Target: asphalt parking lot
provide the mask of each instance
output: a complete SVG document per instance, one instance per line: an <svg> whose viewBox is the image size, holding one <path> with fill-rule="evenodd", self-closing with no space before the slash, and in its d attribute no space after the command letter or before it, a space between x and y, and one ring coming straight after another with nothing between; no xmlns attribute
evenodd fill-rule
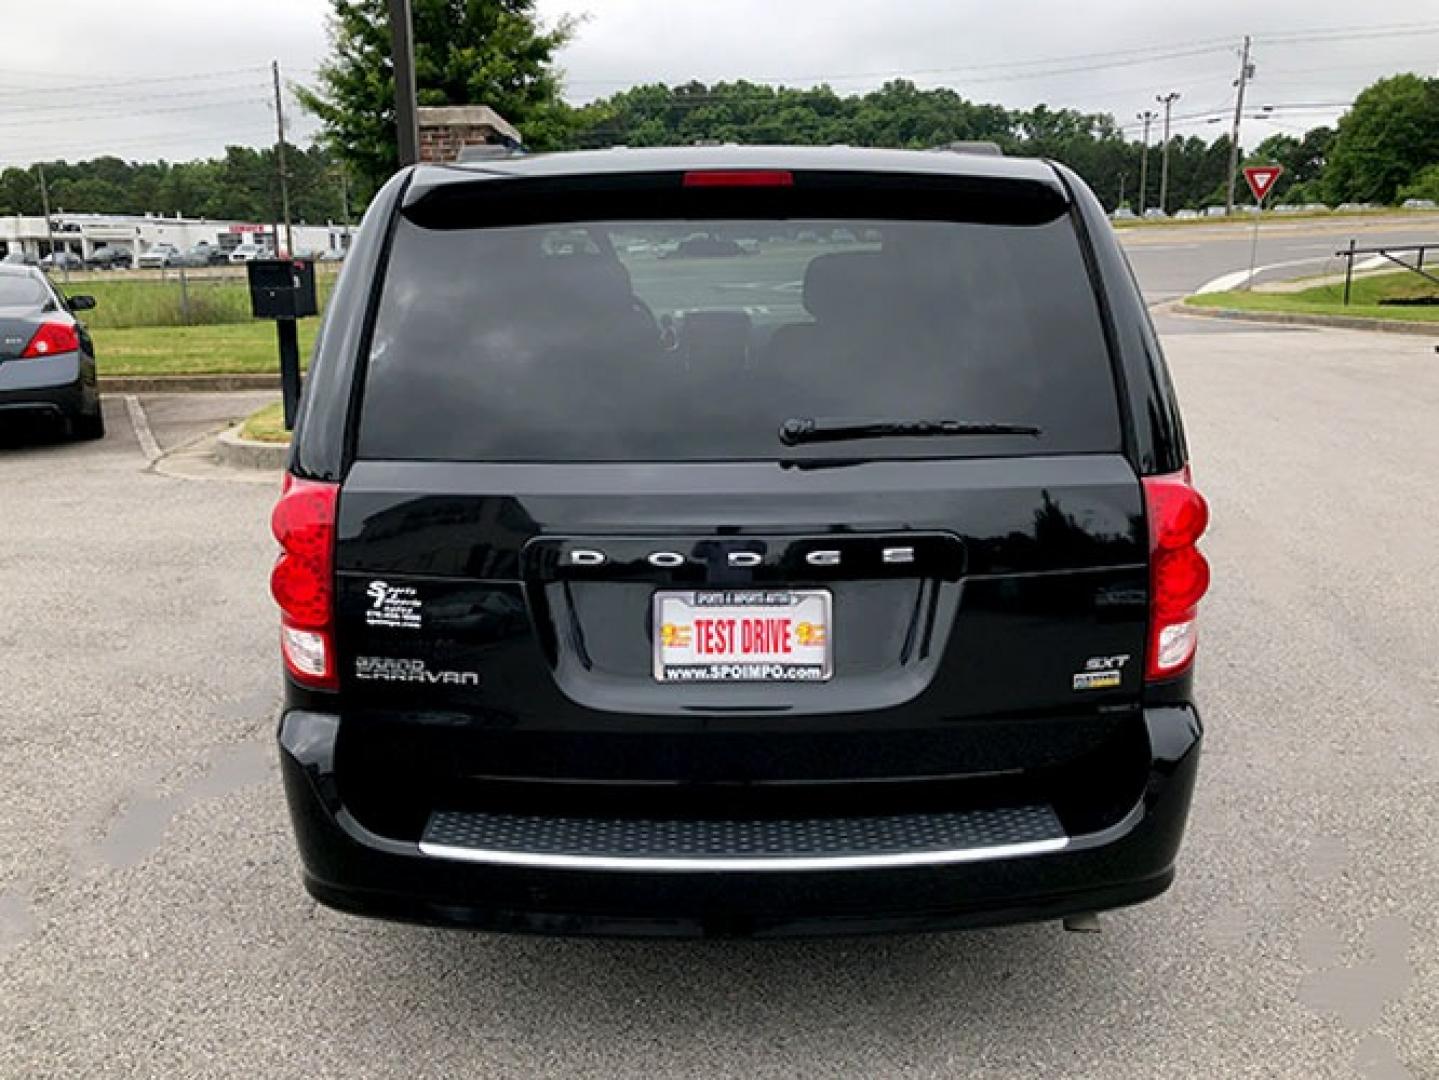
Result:
<svg viewBox="0 0 1439 1080"><path fill-rule="evenodd" d="M0 1076L644 1076L1439 1077L1439 665L1434 664L1439 361L1428 338L1313 331L1263 332L1168 318L1162 325L1185 410L1198 479L1216 509L1200 683L1209 739L1177 886L1157 902L1106 916L1102 935L1067 934L1051 924L941 936L779 943L646 943L489 937L362 921L317 908L302 892L271 748L279 682L267 577L272 484L177 478L149 466L123 398L106 402L112 434L100 445L19 443L0 452ZM173 450L253 406L247 398L138 399L161 450Z"/></svg>

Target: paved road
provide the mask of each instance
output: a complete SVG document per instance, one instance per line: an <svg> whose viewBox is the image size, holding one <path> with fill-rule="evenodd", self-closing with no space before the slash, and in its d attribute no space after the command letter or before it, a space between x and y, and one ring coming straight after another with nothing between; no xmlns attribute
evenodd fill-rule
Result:
<svg viewBox="0 0 1439 1080"><path fill-rule="evenodd" d="M99 445L21 445L0 454L0 1077L747 1075L1418 1078L1439 1076L1439 673L1432 658L1439 622L1432 586L1439 503L1433 496L1433 462L1439 458L1439 365L1426 339L1311 331L1223 331L1167 335L1201 481L1217 510L1209 551L1217 571L1199 683L1210 735L1178 885L1158 902L1108 916L1099 937L1036 926L946 936L783 944L574 942L465 935L356 920L316 908L301 892L271 748L277 678L272 610L267 598L269 485L176 479L148 469L119 400L109 402L112 436ZM146 401L164 447L194 435L193 414L232 414L232 400ZM1209 324L1168 319L1175 331Z"/></svg>
<svg viewBox="0 0 1439 1080"><path fill-rule="evenodd" d="M1148 300L1152 303L1178 298L1225 274L1248 269L1253 231L1246 226L1198 224L1159 228L1153 227L1124 229L1119 234ZM1374 221L1350 218L1333 221L1298 221L1266 220L1262 226L1256 261L1259 267L1274 268L1257 276L1260 281L1343 271L1343 260L1334 259L1333 253L1347 246L1351 236L1359 241L1359 247L1439 242L1439 215L1424 214L1398 219L1392 217Z"/></svg>

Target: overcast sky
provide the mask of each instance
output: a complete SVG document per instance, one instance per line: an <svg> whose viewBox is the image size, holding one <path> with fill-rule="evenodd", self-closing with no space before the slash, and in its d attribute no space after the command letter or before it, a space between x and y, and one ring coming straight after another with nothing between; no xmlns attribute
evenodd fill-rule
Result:
<svg viewBox="0 0 1439 1080"><path fill-rule="evenodd" d="M539 0L543 17L582 16L575 42L560 56L569 99L583 101L641 82L747 78L805 85L826 81L842 92L862 91L899 75L925 86L950 85L970 99L1020 107L1041 103L1110 112L1127 125L1162 92L1178 91L1176 132L1213 138L1228 126L1210 118L1232 108L1239 39L1255 34L1252 110L1277 105L1270 117L1246 122L1245 141L1332 121L1358 90L1378 76L1402 70L1439 76L1439 0L1169 0L1010 0ZM288 79L305 80L325 54L327 0L0 0L0 165L113 153L129 159L181 159L216 154L228 143L269 144L274 134L268 63L278 58ZM294 137L303 140L315 126L291 104Z"/></svg>

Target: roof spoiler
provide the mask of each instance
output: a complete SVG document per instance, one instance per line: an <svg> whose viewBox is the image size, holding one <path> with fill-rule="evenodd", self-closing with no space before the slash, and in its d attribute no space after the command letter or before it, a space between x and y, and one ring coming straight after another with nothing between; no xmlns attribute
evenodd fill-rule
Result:
<svg viewBox="0 0 1439 1080"><path fill-rule="evenodd" d="M462 147L455 158L455 163L462 164L521 156L525 155L525 149L518 144L497 143L475 144Z"/></svg>
<svg viewBox="0 0 1439 1080"><path fill-rule="evenodd" d="M1002 148L996 143L992 141L976 140L962 140L946 143L934 148L937 151L963 153L991 156L1004 156Z"/></svg>

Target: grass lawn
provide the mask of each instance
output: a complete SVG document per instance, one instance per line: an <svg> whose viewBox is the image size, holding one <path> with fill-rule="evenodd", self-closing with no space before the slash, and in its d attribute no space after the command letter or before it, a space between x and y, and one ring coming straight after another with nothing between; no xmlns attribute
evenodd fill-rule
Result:
<svg viewBox="0 0 1439 1080"><path fill-rule="evenodd" d="M1280 214L1267 209L1262 215L1263 223L1297 221L1301 222L1344 221L1356 219L1401 218L1405 215L1432 215L1435 211L1406 210L1394 207L1385 207L1371 210L1339 211L1305 211ZM1111 222L1116 229L1140 229L1173 226L1227 225L1252 227L1254 216L1240 209L1234 215L1226 217L1209 217L1202 214L1199 218L1123 219Z"/></svg>
<svg viewBox="0 0 1439 1080"><path fill-rule="evenodd" d="M278 374L277 330L271 321L254 321L203 326L174 326L115 328L92 327L100 377L122 375L242 374L247 373ZM299 340L302 363L307 363L320 321L307 318L299 322Z"/></svg>
<svg viewBox="0 0 1439 1080"><path fill-rule="evenodd" d="M290 432L285 429L283 423L283 403L276 402L253 413L243 424L241 434L243 438L264 442L285 443L290 442Z"/></svg>
<svg viewBox="0 0 1439 1080"><path fill-rule="evenodd" d="M1349 306L1343 305L1343 283L1328 284L1290 293L1253 292L1240 290L1191 296L1184 301L1189 305L1237 310L1329 315L1425 322L1439 322L1439 304L1426 306L1380 305L1379 299L1406 297L1439 296L1439 287L1406 270L1354 279Z"/></svg>

